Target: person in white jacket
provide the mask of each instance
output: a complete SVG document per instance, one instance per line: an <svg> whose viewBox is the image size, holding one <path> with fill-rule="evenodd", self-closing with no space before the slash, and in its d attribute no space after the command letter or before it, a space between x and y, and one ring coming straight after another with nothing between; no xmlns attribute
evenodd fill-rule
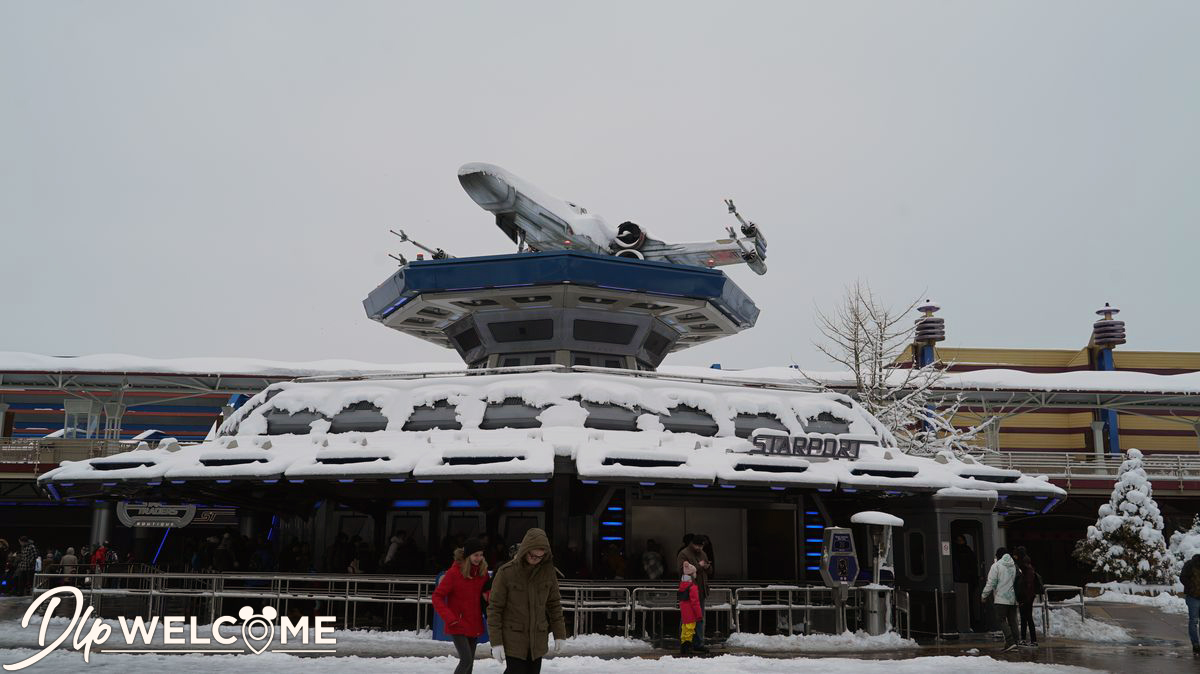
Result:
<svg viewBox="0 0 1200 674"><path fill-rule="evenodd" d="M995 556L997 561L990 568L985 586L982 592L982 598L985 602L990 595L994 595L994 609L1005 639L1005 652L1017 649L1017 602L1014 584L1016 573L1016 564L1003 546L996 550Z"/></svg>

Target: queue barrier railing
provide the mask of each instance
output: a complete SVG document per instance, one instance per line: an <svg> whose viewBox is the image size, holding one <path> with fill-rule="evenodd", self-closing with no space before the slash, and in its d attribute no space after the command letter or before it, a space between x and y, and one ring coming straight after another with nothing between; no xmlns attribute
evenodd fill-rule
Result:
<svg viewBox="0 0 1200 674"><path fill-rule="evenodd" d="M175 615L194 616L212 621L226 613L226 602L233 600L272 606L283 616L293 609L337 616L345 629L369 626L389 629L401 622L426 630L432 623L432 595L436 586L432 576L407 576L264 573L222 573L108 572L83 567L69 572L60 568L34 575L35 595L66 584L77 587L98 615L152 616ZM572 634L615 632L650 640L667 638L666 626L675 622L680 607L675 583L632 585L560 581L562 611L571 614ZM745 631L749 614L758 614L757 628L763 629L763 613L773 610L786 625L778 632L796 633L796 616L802 616L801 633L813 633L813 612L835 610L831 589L823 586L711 586L705 605L706 627L717 634ZM893 603L898 628L901 614L908 629L907 593L896 592ZM858 588L852 588L846 607L848 614L861 611ZM365 607L373 607L371 622L363 623L359 613ZM227 607L235 611L241 604Z"/></svg>
<svg viewBox="0 0 1200 674"><path fill-rule="evenodd" d="M1082 620L1086 620L1086 601L1083 587L1079 586L1051 584L1045 584L1043 593L1038 597L1042 616L1042 628L1046 636L1052 636L1051 610L1057 608L1078 608ZM1051 593L1058 595L1069 595L1065 598L1057 601L1051 601Z"/></svg>

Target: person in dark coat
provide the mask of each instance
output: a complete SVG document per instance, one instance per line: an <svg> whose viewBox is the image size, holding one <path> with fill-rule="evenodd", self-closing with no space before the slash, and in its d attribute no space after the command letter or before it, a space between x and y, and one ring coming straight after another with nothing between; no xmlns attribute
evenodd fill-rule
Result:
<svg viewBox="0 0 1200 674"><path fill-rule="evenodd" d="M977 554L970 546L963 534L958 534L955 538L952 553L953 578L955 582L966 583L971 624L973 628L978 625L980 616L980 607L977 599L979 584L979 566Z"/></svg>
<svg viewBox="0 0 1200 674"><path fill-rule="evenodd" d="M548 637L553 632L555 654L560 649L566 633L556 569L553 564L549 539L542 529L532 528L527 531L513 559L499 568L495 575L487 613L489 635L495 660L506 665L505 674L539 674L543 657L549 652Z"/></svg>
<svg viewBox="0 0 1200 674"><path fill-rule="evenodd" d="M1023 546L1018 546L1016 550L1015 561L1018 569L1017 582L1014 587L1017 598L1020 621L1020 638L1024 643L1036 647L1038 643L1033 618L1033 603L1042 592L1043 588L1031 558Z"/></svg>
<svg viewBox="0 0 1200 674"><path fill-rule="evenodd" d="M16 594L22 596L30 594L32 590L33 578L35 572L36 562L39 555L35 543L25 535L18 538L19 548L16 553L17 557L14 566L14 573L16 585Z"/></svg>
<svg viewBox="0 0 1200 674"><path fill-rule="evenodd" d="M685 562L695 568L693 580L699 590L701 610L709 593L709 587L708 582L713 572L713 568L704 549L707 539L705 535L694 535L690 541L677 555L676 566L682 576ZM705 622L702 612L697 622L692 652L705 653L709 650L703 645Z"/></svg>
<svg viewBox="0 0 1200 674"><path fill-rule="evenodd" d="M470 674L473 670L475 652L479 637L484 633L483 609L485 588L490 580L482 544L478 539L470 539L454 552L454 561L442 578L432 596L433 607L445 623L445 632L452 637L459 659L455 674Z"/></svg>
<svg viewBox="0 0 1200 674"><path fill-rule="evenodd" d="M1188 632L1194 655L1200 656L1200 554L1196 554L1188 561L1184 565L1180 575L1180 579L1184 587L1185 600L1188 610Z"/></svg>

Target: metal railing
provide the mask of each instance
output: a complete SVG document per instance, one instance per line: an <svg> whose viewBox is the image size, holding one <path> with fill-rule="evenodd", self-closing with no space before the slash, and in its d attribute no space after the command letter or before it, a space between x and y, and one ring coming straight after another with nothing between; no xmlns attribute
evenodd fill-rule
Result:
<svg viewBox="0 0 1200 674"><path fill-rule="evenodd" d="M601 613L609 617L619 615L624 637L629 638L630 632L631 590L625 587L610 587L565 581L560 583L561 603L564 613L571 613L573 627L572 634L595 633L595 618Z"/></svg>
<svg viewBox="0 0 1200 674"><path fill-rule="evenodd" d="M1081 620L1086 620L1086 611L1084 591L1083 587L1078 586L1047 584L1044 588L1044 592L1039 596L1042 619L1042 630L1046 636L1052 636L1050 613L1052 608L1079 608ZM1051 593L1059 594L1074 593L1074 597L1069 596L1065 599L1058 601L1051 601L1050 597ZM1077 603L1074 598L1078 599Z"/></svg>
<svg viewBox="0 0 1200 674"><path fill-rule="evenodd" d="M0 464L30 464L30 475L37 476L39 466L46 465L56 466L64 460L76 461L108 456L136 448L136 443L132 444L112 439L86 438L22 438L0 437Z"/></svg>
<svg viewBox="0 0 1200 674"><path fill-rule="evenodd" d="M1007 451L982 455L979 459L984 464L995 467L1018 470L1026 474L1045 475L1052 479L1065 481L1068 489L1072 486L1072 480L1115 480L1124 458L1103 454L1071 452L1019 452ZM1163 482L1174 482L1181 491L1185 488L1185 481L1200 481L1200 455L1190 454L1144 454L1142 463L1148 477L1161 487Z"/></svg>
<svg viewBox="0 0 1200 674"><path fill-rule="evenodd" d="M59 569L34 575L34 594L65 585L76 586L100 617L184 615L211 622L244 604L273 607L283 616L291 610L335 616L342 628L375 627L428 629L433 619L432 596L436 583L432 576L414 576L270 574L210 574L142 572L101 572L80 566L72 574ZM563 612L571 614L572 634L617 633L656 641L669 637L667 626L674 623L680 611L676 585L625 587L613 583L560 582ZM758 630L763 630L762 616L768 611L777 611L776 620L788 622L778 633L795 634L796 616L803 614L802 633L813 633L813 612L834 611L831 589L821 586L770 586L712 587L705 603L706 626L718 634L742 631L749 626L741 614L758 614ZM909 628L907 593L893 590L896 629L903 614L905 628ZM857 600L860 588L852 588L845 610L854 615L864 603Z"/></svg>

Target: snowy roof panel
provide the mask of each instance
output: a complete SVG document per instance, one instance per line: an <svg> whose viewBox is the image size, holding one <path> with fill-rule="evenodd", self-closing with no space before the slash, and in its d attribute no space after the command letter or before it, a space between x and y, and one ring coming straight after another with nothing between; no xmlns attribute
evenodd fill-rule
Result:
<svg viewBox="0 0 1200 674"><path fill-rule="evenodd" d="M579 478L598 481L746 485L910 491L932 491L947 488L965 491L1063 497L1066 493L1045 481L944 456L935 459L907 455L894 448L890 436L852 400L839 394L588 372L561 371L417 378L288 382L274 384L249 402L223 426L220 438L180 449L174 442L89 461L69 462L43 475L40 482L197 480L358 479L476 480L547 479L554 474L556 456L573 461ZM823 413L835 415L850 432L839 435L809 434L859 442L858 459L765 455L745 436L750 430L735 423L740 415L774 420L794 433L804 433L801 421ZM622 406L639 412L638 430L604 430L587 427L589 412L579 400ZM387 417L384 430L334 432L330 421L347 408L362 409L367 402ZM715 423L715 435L668 431L661 421L682 405L710 414ZM519 428L479 428L490 405L512 406L513 397L529 407L529 419L510 418ZM441 409L461 427L454 430L402 430L417 409ZM299 422L272 429L270 419L279 412L304 413Z"/></svg>

